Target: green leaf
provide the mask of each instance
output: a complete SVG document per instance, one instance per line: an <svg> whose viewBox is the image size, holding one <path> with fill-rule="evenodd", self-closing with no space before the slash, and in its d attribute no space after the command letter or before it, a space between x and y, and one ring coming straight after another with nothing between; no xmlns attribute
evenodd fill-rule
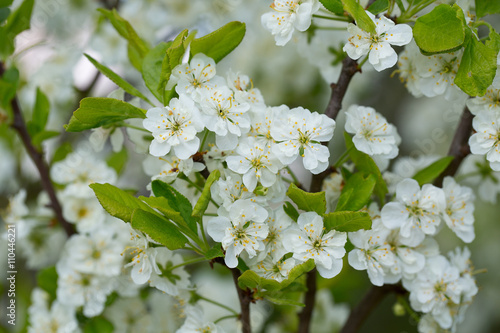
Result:
<svg viewBox="0 0 500 333"><path fill-rule="evenodd" d="M158 91L159 84L160 84L162 68L162 62L166 55L166 51L173 42L166 43L162 42L155 47L156 48L151 49L143 59L142 68L142 76L147 87L151 92L159 101L163 103L163 94Z"/></svg>
<svg viewBox="0 0 500 333"><path fill-rule="evenodd" d="M375 24L365 11L363 7L355 0L342 0L343 5L345 10L354 18L358 27L367 32L371 34L376 34L376 28Z"/></svg>
<svg viewBox="0 0 500 333"><path fill-rule="evenodd" d="M165 89L170 78L171 73L174 68L182 62L182 59L186 50L184 42L188 35L188 31L189 30L185 29L178 35L170 45L166 51L166 54L162 61L161 71L159 84L157 88L157 92L163 95L163 102L165 106L168 103Z"/></svg>
<svg viewBox="0 0 500 333"><path fill-rule="evenodd" d="M88 54L84 54L87 59L103 74L107 77L118 86L131 95L138 97L142 99L152 105L151 101L138 90L130 84L109 68L104 65L100 63L89 55Z"/></svg>
<svg viewBox="0 0 500 333"><path fill-rule="evenodd" d="M387 186L385 182L379 169L376 164L370 156L362 152L358 151L355 147L349 134L345 132L344 135L346 147L349 151L350 158L353 162L358 170L365 173L369 174L373 174L376 178L377 182L375 186L374 193L378 196L381 203L385 202L385 196L388 191Z"/></svg>
<svg viewBox="0 0 500 333"><path fill-rule="evenodd" d="M9 7L13 2L13 0L0 0L0 7Z"/></svg>
<svg viewBox="0 0 500 333"><path fill-rule="evenodd" d="M188 240L178 229L177 227L168 220L155 214L139 209L135 209L132 215L131 220L132 227L147 234L155 241L167 247L168 249L173 250L179 249L184 247Z"/></svg>
<svg viewBox="0 0 500 333"><path fill-rule="evenodd" d="M406 10L402 1L403 0L395 0L397 5L398 5L398 6L402 13L404 13Z"/></svg>
<svg viewBox="0 0 500 333"><path fill-rule="evenodd" d="M296 222L297 222L299 215L298 211L295 208L290 202L286 201L284 202L283 208L285 212L290 218Z"/></svg>
<svg viewBox="0 0 500 333"><path fill-rule="evenodd" d="M8 109L9 104L16 94L17 89L19 82L19 73L17 69L13 67L11 67L4 72L2 77L0 77L0 107L4 109Z"/></svg>
<svg viewBox="0 0 500 333"><path fill-rule="evenodd" d="M264 293L264 298L273 303L279 305L283 305L296 306L305 307L305 304L296 300L288 298L287 293L275 292Z"/></svg>
<svg viewBox="0 0 500 333"><path fill-rule="evenodd" d="M466 44L454 82L464 92L471 96L483 96L490 85L491 85L496 74L497 66L497 57L498 51L493 43L486 45L480 42L472 33Z"/></svg>
<svg viewBox="0 0 500 333"><path fill-rule="evenodd" d="M419 48L427 54L434 54L438 53L451 52L461 48L465 41L466 33L465 35L466 26L463 17L463 11L458 7L441 4L433 9L431 12L418 18L413 29L413 33L415 41Z"/></svg>
<svg viewBox="0 0 500 333"><path fill-rule="evenodd" d="M475 7L477 18L480 18L487 15L500 13L500 2L496 0L475 0Z"/></svg>
<svg viewBox="0 0 500 333"><path fill-rule="evenodd" d="M302 275L312 270L315 266L314 260L310 259L309 260L301 264L294 267L289 273L288 278L281 282L271 279L262 278L253 271L247 269L238 279L238 285L243 289L247 288L252 289L254 288L263 289L270 291L278 291L283 289L287 287L298 278Z"/></svg>
<svg viewBox="0 0 500 333"><path fill-rule="evenodd" d="M53 164L59 161L61 161L65 159L67 155L73 151L71 144L69 142L65 142L60 146L58 147L53 156L51 162L51 164Z"/></svg>
<svg viewBox="0 0 500 333"><path fill-rule="evenodd" d="M107 18L108 18L116 30L120 35L128 41L128 53L129 59L134 67L141 72L141 68L143 59L149 51L149 46L147 42L140 38L129 22L124 19L119 15L114 8L112 11L101 8L97 10L102 14Z"/></svg>
<svg viewBox="0 0 500 333"><path fill-rule="evenodd" d="M146 197L140 196L139 199L147 203L151 207L157 209L165 216L173 221L179 225L183 225L187 227L186 223L179 212L173 209L169 204L169 200L164 197Z"/></svg>
<svg viewBox="0 0 500 333"><path fill-rule="evenodd" d="M453 156L448 156L440 159L423 169L417 172L412 178L418 182L420 186L427 183L432 183L448 166L454 158Z"/></svg>
<svg viewBox="0 0 500 333"><path fill-rule="evenodd" d="M58 276L55 266L51 266L43 269L38 272L36 277L38 286L49 294L52 300L56 299L57 295L56 296Z"/></svg>
<svg viewBox="0 0 500 333"><path fill-rule="evenodd" d="M195 55L199 53L202 53L211 58L217 63L236 48L241 42L245 34L246 28L245 23L234 21L227 24L215 31L202 37L192 40L190 48L190 54Z"/></svg>
<svg viewBox="0 0 500 333"><path fill-rule="evenodd" d="M147 211L154 212L151 208L142 201L121 189L107 183L103 184L98 183L94 183L88 186L93 189L97 198L102 206L109 214L126 222L131 222L132 215L135 209L139 209Z"/></svg>
<svg viewBox="0 0 500 333"><path fill-rule="evenodd" d="M224 253L220 243L216 243L215 245L208 250L205 254L205 258L209 260L214 259L220 257L224 257Z"/></svg>
<svg viewBox="0 0 500 333"><path fill-rule="evenodd" d="M81 99L80 106L74 113L70 120L69 124L65 125L66 131L71 132L78 132L123 121L123 120L133 118L146 118L145 111L130 104L123 101L111 98L93 97Z"/></svg>
<svg viewBox="0 0 500 333"><path fill-rule="evenodd" d="M372 14L376 15L385 11L389 8L389 0L377 0L369 6L368 9Z"/></svg>
<svg viewBox="0 0 500 333"><path fill-rule="evenodd" d="M320 215L324 214L326 210L326 201L325 192L311 193L305 191L300 189L294 184L292 183L289 188L287 192L287 196L296 204L299 209L306 211L314 211Z"/></svg>
<svg viewBox="0 0 500 333"><path fill-rule="evenodd" d="M210 174L206 181L202 192L200 197L194 207L192 212L192 216L196 218L200 221L208 206L211 198L211 193L210 189L213 183L220 178L220 171L217 169L210 173Z"/></svg>
<svg viewBox="0 0 500 333"><path fill-rule="evenodd" d="M139 199L145 202L151 207L156 209L167 218L175 223L179 229L179 230L190 238L196 241L199 241L199 237L197 231L193 231L185 220L179 212L175 210L169 205L169 201L163 197L146 197L140 196Z"/></svg>
<svg viewBox="0 0 500 333"><path fill-rule="evenodd" d="M5 58L14 52L14 40L17 35L23 31L30 28L30 23L32 11L33 10L34 0L24 0L19 7L8 16L6 22L4 26L0 27L0 55Z"/></svg>
<svg viewBox="0 0 500 333"><path fill-rule="evenodd" d="M357 231L361 229L370 230L372 224L371 219L368 213L364 212L357 212L344 211L340 212L335 212L324 215L324 226L328 231L333 229L342 232L352 232Z"/></svg>
<svg viewBox="0 0 500 333"><path fill-rule="evenodd" d="M321 4L329 11L337 15L342 16L344 15L344 11L343 7L342 2L341 0L320 0Z"/></svg>
<svg viewBox="0 0 500 333"><path fill-rule="evenodd" d="M36 95L35 104L33 109L32 120L26 123L30 134L32 137L44 129L46 125L48 119L50 108L50 104L48 99L44 93L37 87Z"/></svg>
<svg viewBox="0 0 500 333"><path fill-rule="evenodd" d="M37 133L32 137L32 141L33 145L39 148L41 147L41 143L46 140L57 136L60 135L60 132L56 131L45 131L43 130Z"/></svg>
<svg viewBox="0 0 500 333"><path fill-rule="evenodd" d="M167 199L169 204L175 211L179 212L183 219L187 225L193 232L197 233L197 227L196 220L192 216L193 209L190 201L178 191L168 184L159 180L154 180L151 185L153 193L158 197L163 197Z"/></svg>
<svg viewBox="0 0 500 333"><path fill-rule="evenodd" d="M83 333L111 333L114 331L114 327L111 322L110 322L102 316L99 316L91 318L89 320L85 322L83 329Z"/></svg>
<svg viewBox="0 0 500 333"><path fill-rule="evenodd" d="M117 152L113 152L107 159L107 165L115 170L117 174L120 174L124 167L125 167L128 157L127 149L124 146L121 151ZM118 130L120 129L116 129L114 130Z"/></svg>
<svg viewBox="0 0 500 333"><path fill-rule="evenodd" d="M351 176L346 182L343 188L337 204L336 211L356 211L362 209L369 201L374 190L377 180L376 175L358 172Z"/></svg>
<svg viewBox="0 0 500 333"><path fill-rule="evenodd" d="M0 6L0 25L3 24L10 14L11 12L9 8L7 8Z"/></svg>

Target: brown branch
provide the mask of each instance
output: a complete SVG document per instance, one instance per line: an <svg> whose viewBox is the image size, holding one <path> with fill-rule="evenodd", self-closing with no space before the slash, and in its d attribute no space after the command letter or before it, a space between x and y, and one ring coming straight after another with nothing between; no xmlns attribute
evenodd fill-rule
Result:
<svg viewBox="0 0 500 333"><path fill-rule="evenodd" d="M310 323L312 316L313 311L315 302L317 285L316 284L316 268L307 273L306 279L306 283L307 291L305 295L305 306L299 315L299 326L298 333L310 333Z"/></svg>
<svg viewBox="0 0 500 333"><path fill-rule="evenodd" d="M58 221L68 236L68 237L75 233L73 226L64 219L62 212L62 208L58 199L54 188L50 178L49 168L46 162L45 163L43 152L36 149L32 142L31 138L29 134L16 96L10 102L13 114L13 121L11 126L19 135L27 152L31 159L33 161L39 172L42 185L49 197L50 201L50 207L54 212ZM0 76L3 76L4 70L4 64L0 61Z"/></svg>
<svg viewBox="0 0 500 333"><path fill-rule="evenodd" d="M334 120L336 119L342 107L342 102L352 78L357 72L362 72L356 61L346 56L342 62L342 69L336 84L332 83L331 86L331 96L324 114ZM309 332L309 328L312 315L314 308L314 304L316 292L316 269L315 269L307 274L307 287L305 307L299 315L299 333L305 333ZM310 192L320 192L324 180L328 175L334 171L334 168L328 168L328 169L312 177L310 188ZM328 142L322 143L327 146Z"/></svg>
<svg viewBox="0 0 500 333"><path fill-rule="evenodd" d="M241 311L239 318L241 322L242 326L242 333L251 333L250 312L250 304L252 301L252 292L249 290L244 290L239 287L238 283L238 279L241 275L241 274L238 268L232 268L231 271L233 279L237 292L240 303Z"/></svg>
<svg viewBox="0 0 500 333"><path fill-rule="evenodd" d="M453 156L454 158L450 164L440 176L435 180L434 185L441 187L443 180L446 176L452 176L456 173L464 158L470 154L470 148L468 143L472 130L472 122L473 116L467 106L466 106L463 111L460 121L458 125L453 139L448 152L448 156Z"/></svg>
<svg viewBox="0 0 500 333"><path fill-rule="evenodd" d="M403 294L407 293L405 289L401 285L397 284L398 285L384 285L381 287L373 286L358 304L351 312L345 324L340 333L353 333L357 332L372 311L389 293L393 292Z"/></svg>
<svg viewBox="0 0 500 333"><path fill-rule="evenodd" d="M352 78L357 72L362 72L356 61L346 56L342 62L342 69L338 80L336 84L334 83L331 84L331 95L330 100L325 111L325 115L335 120L342 107L342 102L346 93L347 89ZM310 192L317 192L321 191L323 180L334 171L333 167L328 169L312 177L310 188ZM327 146L328 142L322 143Z"/></svg>
<svg viewBox="0 0 500 333"><path fill-rule="evenodd" d="M336 84L331 84L332 91L330 100L326 110L324 114L335 120L342 106L342 102L346 92L349 84L352 78L356 73L361 71L356 61L346 56L342 62L342 67L340 75L338 80Z"/></svg>

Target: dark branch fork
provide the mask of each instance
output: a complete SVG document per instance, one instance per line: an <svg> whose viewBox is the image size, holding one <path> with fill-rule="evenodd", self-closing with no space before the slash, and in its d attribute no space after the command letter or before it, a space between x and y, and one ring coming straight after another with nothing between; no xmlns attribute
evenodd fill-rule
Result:
<svg viewBox="0 0 500 333"><path fill-rule="evenodd" d="M342 107L342 102L352 78L356 73L361 71L356 60L346 57L342 62L342 69L336 84L332 83L331 86L331 95L330 100L324 114L332 119L336 119ZM316 269L315 269L307 273L306 281L307 291L305 295L305 306L299 315L299 326L298 333L310 333L310 323L314 307L316 291ZM312 177L310 188L310 192L317 192L321 191L323 181L329 174L333 172L333 168L328 168L328 169Z"/></svg>
<svg viewBox="0 0 500 333"><path fill-rule="evenodd" d="M49 168L44 158L43 151L39 151L33 144L29 134L16 95L10 102L13 115L13 120L11 126L18 134L28 154L38 170L43 188L49 196L50 202L50 207L53 211L59 223L69 237L70 236L75 233L73 226L63 217L62 211L62 207L58 199L53 185L50 178ZM3 76L5 70L4 65L1 61L0 64L0 76Z"/></svg>

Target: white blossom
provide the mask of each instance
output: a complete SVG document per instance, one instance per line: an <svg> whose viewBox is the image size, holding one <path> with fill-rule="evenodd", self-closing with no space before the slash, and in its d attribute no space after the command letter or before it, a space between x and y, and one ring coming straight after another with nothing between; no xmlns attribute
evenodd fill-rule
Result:
<svg viewBox="0 0 500 333"><path fill-rule="evenodd" d="M196 134L203 130L204 126L200 119L199 111L192 100L186 94L181 94L178 99L173 97L168 106L162 108L156 107L148 110L142 125L148 130L151 131L154 138L150 146L150 153L154 156L163 156L169 153L172 147L176 156L180 159L187 159L197 151L200 145L200 141Z"/></svg>
<svg viewBox="0 0 500 333"><path fill-rule="evenodd" d="M410 294L410 302L413 309L426 313L431 313L434 318L441 328L446 329L452 327L452 318L448 304L458 304L460 300L461 287L458 283L459 273L455 267L451 266L448 260L442 256L435 256L427 260L426 266L417 276L411 285Z"/></svg>
<svg viewBox="0 0 500 333"><path fill-rule="evenodd" d="M107 276L116 276L120 274L123 263L123 259L121 255L124 245L119 239L115 237L113 230L110 228L102 227L87 234L76 234L71 237L66 244L63 254L63 259L68 266L81 273L96 274Z"/></svg>
<svg viewBox="0 0 500 333"><path fill-rule="evenodd" d="M101 275L82 273L73 270L58 263L56 267L58 275L57 292L57 297L58 301L65 305L76 307L83 306L83 314L87 317L93 317L102 313L107 297L114 289L115 283L114 279Z"/></svg>
<svg viewBox="0 0 500 333"><path fill-rule="evenodd" d="M474 204L473 202L475 198L473 191L467 187L458 185L452 177L446 177L443 182L443 189L446 199L446 207L444 215L443 213L444 220L449 228L460 238L466 243L470 243L475 238L474 227L473 228L474 218L473 214L474 210Z"/></svg>
<svg viewBox="0 0 500 333"><path fill-rule="evenodd" d="M352 105L346 112L346 121L345 128L348 133L354 134L353 143L357 149L371 156L376 155L382 156L390 159L396 157L399 151L398 146L401 140L394 126L387 121L382 115L370 107L365 107L356 105Z"/></svg>
<svg viewBox="0 0 500 333"><path fill-rule="evenodd" d="M179 64L172 70L166 89L172 89L176 85L175 91L180 95L183 94L189 95L195 101L199 102L200 98L200 92L212 88L223 86L226 84L222 77L216 75L216 68L214 60L201 53L197 53L191 60L189 64Z"/></svg>
<svg viewBox="0 0 500 333"><path fill-rule="evenodd" d="M381 211L381 218L383 223L387 228L392 229L400 228L401 242L409 246L416 246L422 242L426 235L434 235L441 221L441 215L446 206L445 196L443 190L429 184L425 184L421 189L417 182L412 179L405 179L398 184L396 190L396 201L386 204Z"/></svg>
<svg viewBox="0 0 500 333"><path fill-rule="evenodd" d="M65 194L77 197L95 197L94 193L89 185L93 183L108 183L115 184L117 177L115 170L111 168L104 162L96 158L95 153L89 150L79 149L67 155L63 161L55 162L50 171L51 179L56 183L66 185Z"/></svg>
<svg viewBox="0 0 500 333"><path fill-rule="evenodd" d="M369 54L369 61L377 71L381 71L385 69L393 66L397 63L398 57L391 45L402 46L408 44L412 39L412 31L411 27L405 24L400 24L396 25L393 21L383 16L377 18L369 12L365 11L375 24L376 33L373 35L361 29L357 26L351 23L348 26L347 30L350 34L348 42L343 49L348 55L352 59L356 60L365 55Z"/></svg>
<svg viewBox="0 0 500 333"><path fill-rule="evenodd" d="M236 73L229 71L227 75L227 84L229 88L233 91L235 100L239 103L248 103L251 107L252 110L258 110L265 107L264 99L259 89L254 87L253 82L247 75Z"/></svg>
<svg viewBox="0 0 500 333"><path fill-rule="evenodd" d="M290 40L295 29L302 31L307 30L311 24L311 19L313 14L318 11L320 5L318 0L274 0L273 4L271 4L272 12L265 13L261 18L262 25L273 34L277 45L282 46L286 44Z"/></svg>
<svg viewBox="0 0 500 333"><path fill-rule="evenodd" d="M70 192L72 195L73 193L72 189L65 188L67 189L58 195L63 205L62 209L63 217L70 223L75 224L78 232L89 232L97 228L105 221L106 213L99 202L96 197L75 197L66 193Z"/></svg>
<svg viewBox="0 0 500 333"><path fill-rule="evenodd" d="M286 279L287 279L291 269L292 269L296 266L296 262L294 258L290 258L283 260L275 259L271 256L266 256L263 261L258 262L254 265L249 267L259 275L267 279L272 279L281 282Z"/></svg>
<svg viewBox="0 0 500 333"><path fill-rule="evenodd" d="M382 227L378 228L375 222L372 226L372 230L361 230L349 233L349 239L356 248L349 252L348 259L350 265L357 270L367 270L368 275L371 283L377 286L382 286L384 282L385 271L395 264L396 259L393 252L391 250L391 245L385 240L391 231ZM378 220L378 224L380 224L379 218Z"/></svg>
<svg viewBox="0 0 500 333"><path fill-rule="evenodd" d="M317 174L325 170L328 166L329 151L327 147L321 144L320 142L328 141L332 138L335 126L335 121L327 116L314 112L308 110L301 107L297 107L288 111L282 111L279 116L275 116L279 119L271 129L271 136L279 143L273 146L273 151L283 164L288 165L292 163L300 154L303 158L303 163L305 168L315 174Z"/></svg>
<svg viewBox="0 0 500 333"><path fill-rule="evenodd" d="M268 212L263 208L249 200L237 200L231 207L227 216L219 216L208 221L207 228L208 234L217 242L221 242L225 252L225 262L228 267L233 268L237 266L238 262L237 258L244 250L250 258L256 257L257 253L266 249L263 240L268 236L268 226L264 223L268 216Z"/></svg>
<svg viewBox="0 0 500 333"><path fill-rule="evenodd" d="M285 236L289 226L293 223L292 219L285 213L282 207L271 211L268 218L266 222L268 226L269 230L268 235L264 241L266 247L264 253L270 255L275 261L281 259L287 252L284 245Z"/></svg>
<svg viewBox="0 0 500 333"><path fill-rule="evenodd" d="M222 87L217 89L207 89L202 92L200 100L200 104L202 113L202 119L207 129L216 133L216 145L223 150L230 150L236 148L240 136L248 132L250 128L250 121L247 112L251 106L247 103L238 103L235 99L232 91L226 87Z"/></svg>
<svg viewBox="0 0 500 333"><path fill-rule="evenodd" d="M158 247L156 250L156 257L155 255L156 264L160 272L159 274L153 271L149 281L150 286L154 287L172 296L177 296L180 289L187 289L190 283L189 280L189 275L182 266L174 268L172 267L182 264L184 261L181 255L173 252L166 248L162 247Z"/></svg>
<svg viewBox="0 0 500 333"><path fill-rule="evenodd" d="M145 284L150 278L152 273L160 274L161 272L156 263L157 249L149 246L149 239L145 235L135 230L131 235L132 246L127 247L127 251L133 256L131 260L125 267L131 266L131 277L134 283L139 284Z"/></svg>
<svg viewBox="0 0 500 333"><path fill-rule="evenodd" d="M424 57L420 57L417 63L417 69L421 78L419 84L421 92L427 97L432 97L444 94L447 100L454 100L465 95L455 84L454 82L462 55L460 51L457 52L444 54L440 54Z"/></svg>
<svg viewBox="0 0 500 333"><path fill-rule="evenodd" d="M175 333L191 333L195 332L218 333L224 333L224 330L220 326L213 323L204 319L204 314L202 310L199 306L186 306L186 319L184 323Z"/></svg>
<svg viewBox="0 0 500 333"><path fill-rule="evenodd" d="M470 149L473 154L480 155L486 155L486 158L490 163L491 168L495 171L500 171L500 124L499 126L500 118L500 114L492 110L486 110L476 115L473 120L473 127L476 132L470 137L469 142Z"/></svg>
<svg viewBox="0 0 500 333"><path fill-rule="evenodd" d="M48 299L45 300L37 306L32 306L36 303L35 295L40 294L41 290L37 288L33 290L32 296L34 304L32 304L28 310L29 314L29 325L27 329L28 333L77 333L81 332L78 326L78 322L75 315L75 308L64 304L56 300L48 307ZM47 292L42 293L48 298Z"/></svg>
<svg viewBox="0 0 500 333"><path fill-rule="evenodd" d="M399 77L401 81L412 95L416 97L421 97L423 94L420 88L420 73L418 72L417 63L422 56L420 52L416 43L413 41L406 45L404 50L399 56L398 65L398 69Z"/></svg>
<svg viewBox="0 0 500 333"><path fill-rule="evenodd" d="M482 96L477 96L473 98L468 99L466 103L468 108L473 115L476 115L483 111L491 110L495 112L495 114L500 114L500 89L496 89L491 87L486 90L486 93Z"/></svg>
<svg viewBox="0 0 500 333"><path fill-rule="evenodd" d="M314 259L318 271L321 276L325 278L331 278L339 274L343 265L342 259L346 252L344 246L347 240L347 233L332 230L324 234L323 222L323 218L315 212L306 212L300 214L296 225L287 232L283 243L288 252L293 252L293 258L301 262L306 261L309 259Z"/></svg>
<svg viewBox="0 0 500 333"><path fill-rule="evenodd" d="M228 156L226 160L229 169L237 173L242 174L242 181L249 191L254 191L258 183L262 184L265 187L271 187L276 181L278 172L282 166L280 162L274 154L265 146L251 138L249 139L239 145L236 149L236 154L232 156Z"/></svg>

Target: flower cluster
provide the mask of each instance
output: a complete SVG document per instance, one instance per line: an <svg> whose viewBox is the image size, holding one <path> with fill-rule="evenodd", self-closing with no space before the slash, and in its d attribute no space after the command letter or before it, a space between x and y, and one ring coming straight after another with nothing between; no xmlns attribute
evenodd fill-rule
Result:
<svg viewBox="0 0 500 333"><path fill-rule="evenodd" d="M349 234L349 238L355 249L349 253L349 264L357 270L366 270L371 282L375 285L392 284L401 281L403 285L410 293L411 306L416 310L428 314L444 329L448 329L462 320L462 314L458 315L457 308L465 308L477 292L475 281L470 274L469 263L469 254L466 247L463 251L468 254L466 258L457 258L462 252L458 251L448 259L439 254L438 244L433 238L438 232L443 222L459 237L465 242L470 243L475 237L473 226L474 196L471 189L457 184L453 178L447 176L444 180L442 189L429 184L420 187L414 179L404 179L397 184L395 201L387 203L379 213L375 203L367 209L373 219L372 229L368 231L362 230ZM466 272L466 279L459 271Z"/></svg>

